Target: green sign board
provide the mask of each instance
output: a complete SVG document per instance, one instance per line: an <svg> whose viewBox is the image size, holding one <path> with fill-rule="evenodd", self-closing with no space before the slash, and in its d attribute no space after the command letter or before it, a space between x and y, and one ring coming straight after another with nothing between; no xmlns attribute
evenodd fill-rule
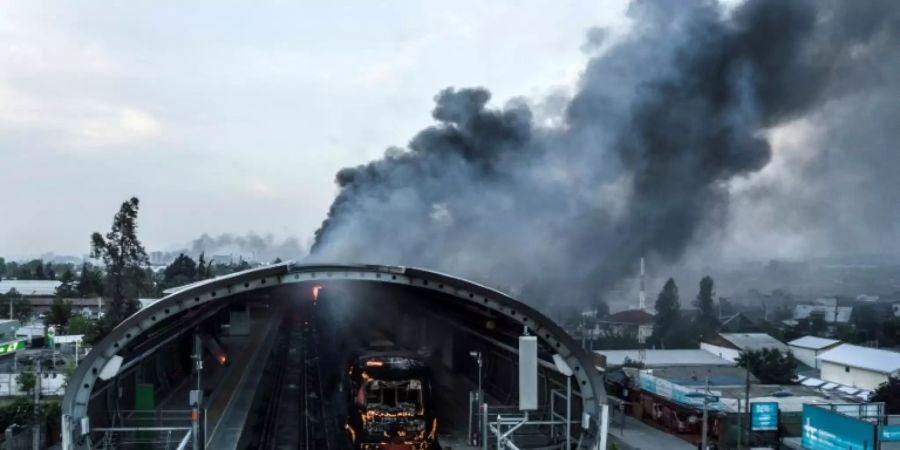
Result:
<svg viewBox="0 0 900 450"><path fill-rule="evenodd" d="M777 402L760 402L758 403L751 403L751 429L754 431L778 431L779 410Z"/></svg>
<svg viewBox="0 0 900 450"><path fill-rule="evenodd" d="M51 326L47 328L47 347L50 348L54 348L55 340L55 327Z"/></svg>
<svg viewBox="0 0 900 450"><path fill-rule="evenodd" d="M25 340L16 340L18 341L13 341L0 344L0 354L4 354L11 353L16 351L25 349Z"/></svg>
<svg viewBox="0 0 900 450"><path fill-rule="evenodd" d="M139 383L134 387L136 388L135 395L135 410L153 410L155 406L154 384L143 384Z"/></svg>

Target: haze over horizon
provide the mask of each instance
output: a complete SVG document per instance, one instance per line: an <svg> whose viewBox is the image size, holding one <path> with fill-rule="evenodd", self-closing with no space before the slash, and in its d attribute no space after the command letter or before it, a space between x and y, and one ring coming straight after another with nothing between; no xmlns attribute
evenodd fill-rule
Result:
<svg viewBox="0 0 900 450"><path fill-rule="evenodd" d="M404 144L415 130L428 124L433 95L448 85L491 85L498 103L520 95L535 96L571 89L588 56L580 50L586 29L593 26L624 28L626 0L599 4L579 1L505 5L471 1L426 6L415 1L399 1L387 6L362 1L340 4L315 2L299 5L281 2L228 3L132 2L112 5L101 1L66 3L9 2L0 13L0 105L0 191L5 192L0 223L0 255L27 257L49 252L78 255L88 253L90 232L107 230L119 204L133 195L141 199L140 236L149 249L176 249L206 233L243 235L250 231L309 242L335 194L334 175L340 168L379 157L386 147Z"/></svg>

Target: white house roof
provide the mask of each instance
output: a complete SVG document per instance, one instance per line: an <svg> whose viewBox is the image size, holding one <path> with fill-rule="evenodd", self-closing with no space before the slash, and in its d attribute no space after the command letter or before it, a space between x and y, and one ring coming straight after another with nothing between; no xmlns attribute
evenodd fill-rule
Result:
<svg viewBox="0 0 900 450"><path fill-rule="evenodd" d="M714 365L733 366L735 362L726 360L707 351L698 349L652 350L635 350L605 350L595 351L595 353L604 355L608 366L619 366L623 364L626 358L643 363L645 367Z"/></svg>
<svg viewBox="0 0 900 450"><path fill-rule="evenodd" d="M784 343L765 333L720 333L721 337L729 342L742 351L756 351L768 348L773 348L786 353L789 349Z"/></svg>
<svg viewBox="0 0 900 450"><path fill-rule="evenodd" d="M806 349L819 350L839 344L840 340L824 338L813 336L805 336L789 342L788 345L792 347L796 347Z"/></svg>
<svg viewBox="0 0 900 450"><path fill-rule="evenodd" d="M900 369L900 353L885 350L846 344L842 344L817 356L818 360L846 366L854 367L886 374L892 374Z"/></svg>
<svg viewBox="0 0 900 450"><path fill-rule="evenodd" d="M845 323L849 322L853 311L853 307L847 306L834 306L801 304L795 306L793 313L793 320L808 319L813 313L820 314L826 323Z"/></svg>
<svg viewBox="0 0 900 450"><path fill-rule="evenodd" d="M57 288L63 283L56 280L0 280L0 293L5 294L14 289L19 294L25 296L54 296Z"/></svg>

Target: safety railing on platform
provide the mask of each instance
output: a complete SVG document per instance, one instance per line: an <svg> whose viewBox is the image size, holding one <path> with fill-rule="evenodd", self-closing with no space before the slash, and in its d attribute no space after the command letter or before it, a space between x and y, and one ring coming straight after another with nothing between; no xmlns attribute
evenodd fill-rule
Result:
<svg viewBox="0 0 900 450"><path fill-rule="evenodd" d="M193 447L192 437L193 433L191 427L117 427L113 428L99 428L93 429L101 435L99 442L94 442L91 448L98 450L112 450L136 448L158 450L186 450Z"/></svg>

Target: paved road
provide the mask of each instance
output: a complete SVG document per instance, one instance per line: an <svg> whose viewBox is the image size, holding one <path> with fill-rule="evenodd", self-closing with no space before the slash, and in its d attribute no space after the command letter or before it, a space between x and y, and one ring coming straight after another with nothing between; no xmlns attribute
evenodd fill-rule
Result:
<svg viewBox="0 0 900 450"><path fill-rule="evenodd" d="M623 431L618 422L610 424L610 435L619 439L625 443L631 450L653 450L657 449L672 450L695 450L696 446L663 431L659 430L636 419L630 416L626 416L625 426Z"/></svg>

